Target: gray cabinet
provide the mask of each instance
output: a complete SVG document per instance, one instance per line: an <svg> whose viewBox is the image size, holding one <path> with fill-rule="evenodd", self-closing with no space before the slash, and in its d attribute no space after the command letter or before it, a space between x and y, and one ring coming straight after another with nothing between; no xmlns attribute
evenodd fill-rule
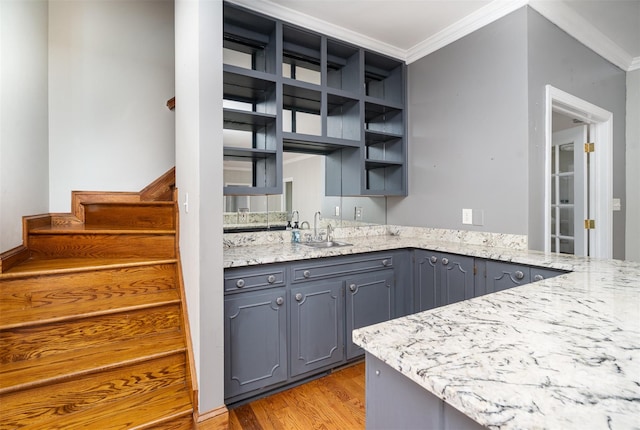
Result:
<svg viewBox="0 0 640 430"><path fill-rule="evenodd" d="M538 281L560 275L567 272L560 270L535 267L515 263L478 259L476 264L477 268L476 289L477 295L487 294Z"/></svg>
<svg viewBox="0 0 640 430"><path fill-rule="evenodd" d="M352 343L352 330L388 320L394 316L394 305L395 287L393 270L387 269L347 278L345 282L346 288L346 358L349 360L364 354L364 350Z"/></svg>
<svg viewBox="0 0 640 430"><path fill-rule="evenodd" d="M284 288L276 288L268 290L234 295L225 298L224 325L225 385L225 397L232 397L285 381L287 377L287 341L286 292Z"/></svg>
<svg viewBox="0 0 640 430"><path fill-rule="evenodd" d="M291 314L290 335L290 354L291 376L295 376L335 364L341 362L344 358L344 330L342 281L338 280L327 280L323 281L315 281L290 289L290 310Z"/></svg>
<svg viewBox="0 0 640 430"><path fill-rule="evenodd" d="M472 298L475 294L474 281L474 257L420 250L415 250L414 276L415 288L415 311L422 311Z"/></svg>

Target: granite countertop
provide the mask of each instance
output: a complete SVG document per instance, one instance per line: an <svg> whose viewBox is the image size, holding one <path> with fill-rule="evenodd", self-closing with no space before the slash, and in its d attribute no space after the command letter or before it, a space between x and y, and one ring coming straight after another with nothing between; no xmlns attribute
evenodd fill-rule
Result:
<svg viewBox="0 0 640 430"><path fill-rule="evenodd" d="M354 342L425 389L481 424L492 428L509 429L530 428L621 429L640 428L640 264L613 260L599 260L526 250L526 241L516 236L463 232L386 227L385 234L378 232L339 239L354 244L349 247L319 250L287 242L288 232L257 240L252 236L239 240L255 246L226 246L224 267L234 267L405 248L419 248L573 271L567 274L359 329L353 332Z"/></svg>

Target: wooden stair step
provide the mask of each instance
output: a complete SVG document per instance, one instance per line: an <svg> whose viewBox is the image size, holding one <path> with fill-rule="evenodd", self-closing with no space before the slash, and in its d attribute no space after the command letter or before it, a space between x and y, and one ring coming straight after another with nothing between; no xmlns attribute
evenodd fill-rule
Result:
<svg viewBox="0 0 640 430"><path fill-rule="evenodd" d="M176 269L174 264L156 264L130 267L124 267L70 274L56 274L30 278L4 279L0 282L0 328L10 328L63 320L73 317L79 317L112 312L121 309L132 309L176 302L181 299L176 288Z"/></svg>
<svg viewBox="0 0 640 430"><path fill-rule="evenodd" d="M143 266L147 265L168 264L177 264L177 259L122 258L91 258L78 257L74 258L29 259L19 264L12 267L7 271L0 274L0 283L4 280L56 274L65 274L78 273L84 271Z"/></svg>
<svg viewBox="0 0 640 430"><path fill-rule="evenodd" d="M190 395L185 383L186 373L184 352L136 364L41 387L9 393L3 396L2 401L3 412L0 418L0 428L19 428L27 426L31 428L62 429L88 428L105 429L130 429L183 416L192 412Z"/></svg>
<svg viewBox="0 0 640 430"><path fill-rule="evenodd" d="M85 226L89 227L102 226L106 226L128 228L166 229L175 229L176 223L175 202L139 202L135 203L121 202L109 202L89 203L87 202L83 204Z"/></svg>
<svg viewBox="0 0 640 430"><path fill-rule="evenodd" d="M173 333L154 334L146 337L86 348L68 351L40 358L8 363L0 365L0 396L13 391L26 389L65 380L83 375L106 370L171 354L185 351L184 340L184 334L178 331Z"/></svg>
<svg viewBox="0 0 640 430"><path fill-rule="evenodd" d="M127 230L113 230L109 231L97 230L91 231L87 229L66 229L58 227L53 227L48 229L38 229L30 232L28 239L28 247L32 258L58 258L65 257L76 258L80 257L91 258L125 257L130 258L176 258L176 243L175 232L171 231Z"/></svg>

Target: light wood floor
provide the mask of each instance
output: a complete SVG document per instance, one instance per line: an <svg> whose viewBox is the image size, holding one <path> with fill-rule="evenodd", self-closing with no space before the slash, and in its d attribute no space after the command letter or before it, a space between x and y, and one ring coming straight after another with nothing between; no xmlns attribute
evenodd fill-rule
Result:
<svg viewBox="0 0 640 430"><path fill-rule="evenodd" d="M362 362L324 377L236 408L231 410L229 416L229 430L266 430L271 429L294 430L306 430L310 429L331 430L335 429L348 430L365 429L365 364Z"/></svg>

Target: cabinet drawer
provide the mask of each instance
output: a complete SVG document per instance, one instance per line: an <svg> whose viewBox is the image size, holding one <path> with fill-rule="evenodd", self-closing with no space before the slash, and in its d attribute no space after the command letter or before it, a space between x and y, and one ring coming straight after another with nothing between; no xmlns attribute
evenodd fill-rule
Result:
<svg viewBox="0 0 640 430"><path fill-rule="evenodd" d="M229 270L225 271L224 287L224 291L228 292L265 287L283 286L285 283L285 268L280 266L274 267L261 267L257 269L247 269Z"/></svg>
<svg viewBox="0 0 640 430"><path fill-rule="evenodd" d="M309 263L292 266L292 281L297 282L351 274L356 273L393 267L393 254L385 254L387 253L365 258L349 258L341 257L331 258L324 260L320 263Z"/></svg>

